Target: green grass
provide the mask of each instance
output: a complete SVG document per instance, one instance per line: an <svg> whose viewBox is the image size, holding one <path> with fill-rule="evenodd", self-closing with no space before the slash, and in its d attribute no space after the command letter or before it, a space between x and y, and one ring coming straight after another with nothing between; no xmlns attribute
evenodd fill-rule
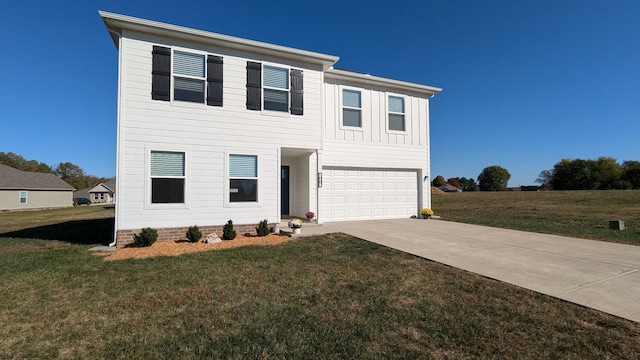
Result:
<svg viewBox="0 0 640 360"><path fill-rule="evenodd" d="M335 234L301 239L270 247L248 247L178 256L108 262L86 250L92 245L111 241L113 228L113 208L83 207L73 209L0 213L0 359L29 358L81 358L106 359L155 358L212 358L245 359L265 358L378 359L385 358L486 359L542 358L587 359L636 358L640 351L640 324L435 263L345 235ZM464 213L487 212L488 225L505 227L528 217L534 231L559 231L542 226L541 222L571 223L578 220L598 227L611 216L625 220L630 233L637 238L638 192L560 192L556 193L502 193L460 194L434 198L434 209L447 219L475 217Z"/></svg>
<svg viewBox="0 0 640 360"><path fill-rule="evenodd" d="M108 262L88 252L88 246L56 241L7 238L0 239L0 358L90 358L94 359L171 358L277 359L282 358L356 359L409 358L487 359L540 358L582 359L595 358L633 358L640 353L640 325L605 314L435 263L345 235L332 234L319 237L305 238L270 247L248 247L178 256Z"/></svg>
<svg viewBox="0 0 640 360"><path fill-rule="evenodd" d="M57 209L26 211L0 212L0 237L31 238L53 240L61 240L67 242L81 244L100 244L105 245L113 241L114 225L114 205L94 205Z"/></svg>
<svg viewBox="0 0 640 360"><path fill-rule="evenodd" d="M611 190L609 191L555 191L533 192L477 192L451 193L444 196L432 196L432 205L437 214L448 220L496 227L561 235L636 245L640 245L640 190ZM624 220L626 231L609 230L608 220Z"/></svg>

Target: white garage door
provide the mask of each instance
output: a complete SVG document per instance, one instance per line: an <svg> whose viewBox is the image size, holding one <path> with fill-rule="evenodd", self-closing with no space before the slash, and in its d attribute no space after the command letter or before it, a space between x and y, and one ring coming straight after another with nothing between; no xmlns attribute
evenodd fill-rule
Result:
<svg viewBox="0 0 640 360"><path fill-rule="evenodd" d="M406 218L417 214L418 193L417 186L417 171L385 170L341 169L323 168L322 204L322 214L324 221L338 221L395 218Z"/></svg>

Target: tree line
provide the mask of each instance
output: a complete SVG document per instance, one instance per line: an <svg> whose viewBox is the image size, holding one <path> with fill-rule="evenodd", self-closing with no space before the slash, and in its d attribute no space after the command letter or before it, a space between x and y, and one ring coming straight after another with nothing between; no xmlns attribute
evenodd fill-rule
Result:
<svg viewBox="0 0 640 360"><path fill-rule="evenodd" d="M640 189L640 161L628 160L619 164L616 159L609 157L600 157L596 159L563 159L554 165L553 169L543 170L535 181L540 184L540 189L545 190L598 190L621 189ZM493 165L484 168L478 176L477 185L473 178L451 178L447 180L439 174L432 182L432 186L439 187L448 183L465 191L496 191L505 190L511 175L504 167Z"/></svg>
<svg viewBox="0 0 640 360"><path fill-rule="evenodd" d="M598 190L621 189L640 189L640 162L631 160L618 164L615 158L607 157L601 157L595 160L587 159L563 159L554 165L553 169L543 170L535 181L540 184L542 188L546 189L561 190Z"/></svg>
<svg viewBox="0 0 640 360"><path fill-rule="evenodd" d="M48 173L54 174L69 184L77 189L83 189L93 187L100 183L105 182L109 179L86 174L83 169L79 166L70 162L62 162L54 167L42 162L34 160L26 160L23 156L10 152L0 152L0 164L12 167L22 171Z"/></svg>

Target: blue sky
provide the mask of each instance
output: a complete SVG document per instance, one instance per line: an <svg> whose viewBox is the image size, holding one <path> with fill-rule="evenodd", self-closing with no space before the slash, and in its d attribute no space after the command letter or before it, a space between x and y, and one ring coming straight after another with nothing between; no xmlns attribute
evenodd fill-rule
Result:
<svg viewBox="0 0 640 360"><path fill-rule="evenodd" d="M81 166L88 174L107 177L115 175L117 52L97 12L102 10L339 56L339 68L444 88L431 102L431 167L433 176L476 178L484 167L497 164L511 172L510 186L533 184L540 171L551 167L562 158L594 159L600 156L612 156L619 161L640 159L640 2L634 0L606 1L580 0L527 2L504 0L474 1L373 1L363 2L326 0L321 2L285 1L194 1L169 2L120 0L3 1L0 5L0 30L4 51L0 59L0 151L12 152L53 165L69 161Z"/></svg>

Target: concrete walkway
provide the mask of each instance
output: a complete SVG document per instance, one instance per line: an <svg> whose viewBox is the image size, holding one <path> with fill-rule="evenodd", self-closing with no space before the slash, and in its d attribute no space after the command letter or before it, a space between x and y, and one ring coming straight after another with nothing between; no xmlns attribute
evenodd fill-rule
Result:
<svg viewBox="0 0 640 360"><path fill-rule="evenodd" d="M340 232L419 256L431 260L512 284L635 321L640 323L640 246L627 245L479 226L438 220L397 219L389 220L339 222L320 225L304 224L302 231L304 236L323 233Z"/></svg>

